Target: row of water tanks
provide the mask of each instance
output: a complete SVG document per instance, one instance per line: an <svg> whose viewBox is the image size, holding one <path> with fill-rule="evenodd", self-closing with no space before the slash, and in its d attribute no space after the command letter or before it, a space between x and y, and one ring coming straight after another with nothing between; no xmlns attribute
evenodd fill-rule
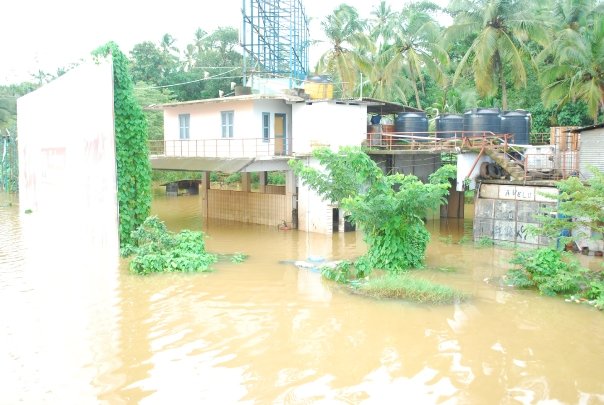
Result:
<svg viewBox="0 0 604 405"><path fill-rule="evenodd" d="M513 134L513 143L525 145L529 145L530 121L530 113L524 110L507 111L503 112L497 108L476 108L467 111L463 114L442 114L436 117L436 134L438 138L462 137L462 131L467 135L481 135L485 132L491 132L495 134ZM395 132L428 133L428 120L424 112L404 112L397 114L395 122Z"/></svg>

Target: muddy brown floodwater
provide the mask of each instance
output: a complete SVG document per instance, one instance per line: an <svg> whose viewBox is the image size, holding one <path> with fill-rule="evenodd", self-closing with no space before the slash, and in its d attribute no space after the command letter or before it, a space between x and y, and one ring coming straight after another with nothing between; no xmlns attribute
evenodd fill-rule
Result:
<svg viewBox="0 0 604 405"><path fill-rule="evenodd" d="M6 195L0 201L0 403L106 404L241 404L366 404L532 404L539 403L604 404L604 314L586 306L566 303L561 299L542 297L531 291L517 291L504 287L499 279L507 269L510 250L453 244L463 236L464 221L430 221L432 236L423 277L456 287L472 295L468 303L436 306L373 300L351 295L320 278L319 274L285 262L319 256L331 259L353 258L365 252L360 232L326 236L253 225L201 220L198 196L167 198L156 194L152 210L174 230L185 228L206 231L208 250L221 253L243 252L250 256L243 264L219 263L213 273L198 275L169 274L146 277L132 276L103 237L87 234L84 227L75 235L65 233L62 216L43 223L43 233L36 212L25 216L16 205L8 207Z"/></svg>

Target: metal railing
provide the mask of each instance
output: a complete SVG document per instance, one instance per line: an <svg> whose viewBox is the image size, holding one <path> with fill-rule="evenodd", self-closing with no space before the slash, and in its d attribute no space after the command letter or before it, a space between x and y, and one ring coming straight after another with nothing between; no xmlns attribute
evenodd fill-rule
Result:
<svg viewBox="0 0 604 405"><path fill-rule="evenodd" d="M565 179L572 176L579 176L579 159L578 151L559 151L554 147L552 153L525 153L523 157L523 164L525 171L525 178L535 180L539 179L558 180Z"/></svg>
<svg viewBox="0 0 604 405"><path fill-rule="evenodd" d="M487 131L482 132L472 131L456 131L454 132L383 132L367 133L367 138L363 145L368 149L395 151L414 150L436 152L453 152L463 150L501 149L507 152L511 135L507 134L497 134Z"/></svg>
<svg viewBox="0 0 604 405"><path fill-rule="evenodd" d="M283 148L276 148L274 138L268 142L262 138L218 138L220 139L170 140L153 140L149 141L149 150L151 156L171 157L197 157L228 158L285 156L290 154Z"/></svg>

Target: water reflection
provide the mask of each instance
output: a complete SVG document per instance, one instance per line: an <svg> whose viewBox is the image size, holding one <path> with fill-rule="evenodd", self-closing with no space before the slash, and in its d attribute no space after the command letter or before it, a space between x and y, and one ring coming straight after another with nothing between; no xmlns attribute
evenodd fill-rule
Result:
<svg viewBox="0 0 604 405"><path fill-rule="evenodd" d="M95 217L72 208L56 211L51 215L18 213L18 207L14 205L0 208L2 234L11 240L2 246L11 252L1 255L10 259L0 259L0 268L2 276L0 305L3 309L0 321L4 331L0 337L0 346L6 349L7 357L0 362L4 372L2 402L13 403L21 401L29 403L85 403L94 401L103 389L98 383L99 379L119 361L115 357L119 334L116 326L119 315L117 290L118 274L118 254L117 245L111 235L115 233L115 224L109 222L97 223Z"/></svg>
<svg viewBox="0 0 604 405"><path fill-rule="evenodd" d="M19 216L15 208L0 208L0 238L9 239L14 249L0 251L0 305L14 310L0 314L0 344L9 350L0 351L0 362L7 384L1 389L0 403L169 403L504 403L601 403L604 399L604 383L598 370L604 359L604 316L595 310L527 292L511 290L496 281L506 270L510 251L497 248L478 249L458 243L468 222L430 223L433 238L428 251L429 268L419 275L464 290L474 297L467 303L449 306L423 306L357 297L321 279L318 273L282 262L303 259L313 255L331 259L352 258L366 251L360 235L352 233L325 236L258 226L200 220L198 197L156 198L153 209L173 229L203 229L208 235L208 249L221 253L243 252L251 256L244 264L219 263L214 273L198 275L159 275L143 278L126 273L126 263L59 232L60 221L45 223L41 234L37 217ZM438 238L451 235L453 243Z"/></svg>

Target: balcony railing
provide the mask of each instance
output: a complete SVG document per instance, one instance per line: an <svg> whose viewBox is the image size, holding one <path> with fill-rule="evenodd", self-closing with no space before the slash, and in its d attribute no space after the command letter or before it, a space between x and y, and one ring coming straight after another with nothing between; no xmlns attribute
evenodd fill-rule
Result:
<svg viewBox="0 0 604 405"><path fill-rule="evenodd" d="M281 156L287 156L286 149L279 144L280 140L278 138L276 146L274 138L268 142L262 138L221 138L217 139L175 140L155 140L149 141L150 156L175 157L197 157L220 158L248 158Z"/></svg>
<svg viewBox="0 0 604 405"><path fill-rule="evenodd" d="M457 131L455 132L386 132L367 133L367 138L363 146L371 150L405 151L418 150L422 150L432 152L448 152L464 150L497 149L501 149L507 151L511 137L509 134L495 134L487 131L483 132L471 131Z"/></svg>

